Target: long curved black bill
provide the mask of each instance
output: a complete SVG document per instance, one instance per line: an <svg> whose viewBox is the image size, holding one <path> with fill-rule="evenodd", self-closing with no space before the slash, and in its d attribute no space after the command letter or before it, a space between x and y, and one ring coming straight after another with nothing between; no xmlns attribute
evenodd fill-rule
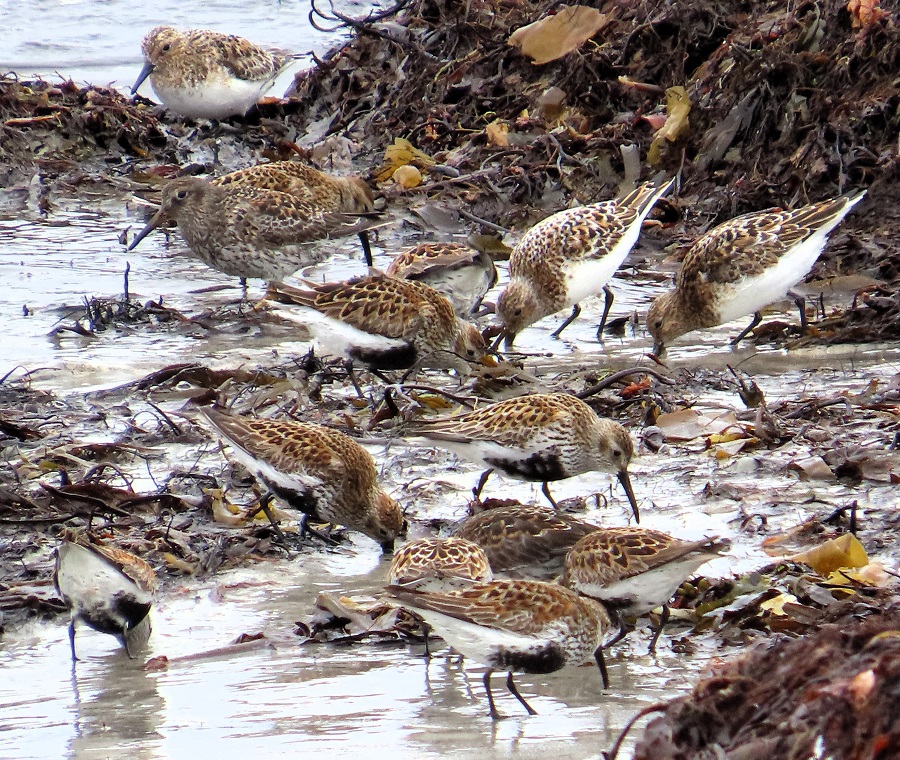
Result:
<svg viewBox="0 0 900 760"><path fill-rule="evenodd" d="M161 225L164 219L164 216L161 209L154 215L148 223L135 237L127 249L129 251L133 250L147 235Z"/></svg>
<svg viewBox="0 0 900 760"><path fill-rule="evenodd" d="M639 511L636 499L627 470L622 470L616 475L625 491L630 503L636 521L639 525L640 520Z"/></svg>
<svg viewBox="0 0 900 760"><path fill-rule="evenodd" d="M140 86L152 72L155 66L148 60L144 65L135 82L131 89L132 95L135 95Z"/></svg>

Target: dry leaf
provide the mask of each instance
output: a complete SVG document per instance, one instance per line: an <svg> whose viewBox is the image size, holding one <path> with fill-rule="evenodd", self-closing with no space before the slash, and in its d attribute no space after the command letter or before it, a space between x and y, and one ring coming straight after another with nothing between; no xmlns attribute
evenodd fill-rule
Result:
<svg viewBox="0 0 900 760"><path fill-rule="evenodd" d="M774 615L783 616L788 614L784 608L786 604L794 604L798 603L797 597L791 594L786 593L782 593L777 596L760 603L760 610L769 611Z"/></svg>
<svg viewBox="0 0 900 760"><path fill-rule="evenodd" d="M689 126L689 116L691 108L691 103L686 90L683 86L677 86L666 89L666 122L657 132L648 152L648 161L653 165L657 165L662 160L662 148L664 141L674 142L686 133Z"/></svg>
<svg viewBox="0 0 900 760"><path fill-rule="evenodd" d="M486 126L485 130L486 135L489 145L500 147L505 147L509 146L509 126L499 119L497 119Z"/></svg>
<svg viewBox="0 0 900 760"><path fill-rule="evenodd" d="M422 180L422 175L419 169L414 166L408 165L398 167L394 172L393 177L394 181L405 188L412 188L421 184Z"/></svg>
<svg viewBox="0 0 900 760"><path fill-rule="evenodd" d="M854 28L858 28L873 25L890 14L879 7L880 0L850 0L847 5L847 9L851 15L851 23Z"/></svg>
<svg viewBox="0 0 900 760"><path fill-rule="evenodd" d="M376 182L383 182L392 177L394 173L399 167L414 164L424 168L434 165L435 161L428 155L414 147L407 139L397 137L394 142L385 149L385 165L381 168L376 176Z"/></svg>
<svg viewBox="0 0 900 760"><path fill-rule="evenodd" d="M508 44L519 48L523 54L531 58L534 65L539 65L556 60L575 50L597 33L607 23L607 16L594 8L586 6L561 6L561 10L554 15L545 17L538 21L516 30L509 38Z"/></svg>
<svg viewBox="0 0 900 760"><path fill-rule="evenodd" d="M738 424L733 412L728 412L713 418L707 417L692 409L684 409L676 412L660 414L655 423L663 432L667 441L688 441L706 435L721 434Z"/></svg>
<svg viewBox="0 0 900 760"><path fill-rule="evenodd" d="M842 568L860 568L869 564L868 554L853 534L846 534L834 539L830 540L809 550L790 557L792 561L805 564L817 573L823 576Z"/></svg>
<svg viewBox="0 0 900 760"><path fill-rule="evenodd" d="M828 480L834 478L834 474L830 468L821 457L815 456L802 460L792 461L788 467L801 473L801 479L811 479Z"/></svg>

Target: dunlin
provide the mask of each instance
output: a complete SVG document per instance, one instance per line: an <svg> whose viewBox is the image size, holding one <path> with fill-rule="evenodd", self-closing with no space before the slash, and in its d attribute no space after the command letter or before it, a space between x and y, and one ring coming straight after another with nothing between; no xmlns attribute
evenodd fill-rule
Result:
<svg viewBox="0 0 900 760"><path fill-rule="evenodd" d="M636 520L639 521L639 512L627 469L633 453L633 443L629 434L621 425L611 420L598 417L586 403L571 395L560 393L527 395L506 400L472 412L444 419L418 422L410 434L423 437L489 469L482 476L473 494L477 500L490 473L495 469L512 478L543 483L542 491L555 508L556 504L549 491L548 482L565 479L591 471L615 473L626 492Z"/></svg>
<svg viewBox="0 0 900 760"><path fill-rule="evenodd" d="M506 686L531 715L536 713L518 691L513 680L513 672L545 674L557 671L567 665L581 665L593 656L602 672L604 689L608 684L601 643L612 623L603 605L556 584L524 580L499 580L475 583L466 588L444 593L421 592L394 585L387 587L388 593L419 615L451 646L465 656L489 667L483 678L489 705L489 716L494 719L502 717L496 709L490 685L490 677L495 670L508 671Z"/></svg>
<svg viewBox="0 0 900 760"><path fill-rule="evenodd" d="M634 627L629 620L662 606L663 613L650 645L650 652L654 651L658 639L669 616L668 602L680 585L702 565L718 556L729 547L729 542L711 538L698 541L684 541L658 531L631 527L599 529L580 539L566 556L561 583L583 595L602 602L620 625L620 633L608 646L624 637Z"/></svg>
<svg viewBox="0 0 900 760"><path fill-rule="evenodd" d="M598 331L599 339L614 298L607 283L620 266L638 239L643 222L656 202L671 187L671 181L660 186L643 184L623 198L565 210L552 215L531 228L513 249L509 264L510 282L499 298L497 308L507 346L511 346L515 337L521 330L542 318L572 306L572 313L552 335L556 338L580 313L580 301L603 291L606 296L604 312Z"/></svg>
<svg viewBox="0 0 900 760"><path fill-rule="evenodd" d="M95 630L115 636L125 648L129 657L133 657L133 651L147 643L151 630L149 614L157 586L155 571L144 560L124 550L96 545L82 545L66 541L57 550L54 580L58 593L71 611L69 634L72 658L76 661L75 642L75 622L80 619Z"/></svg>
<svg viewBox="0 0 900 760"><path fill-rule="evenodd" d="M281 284L270 288L267 298L292 305L275 307L282 317L306 325L324 352L360 363L374 369L385 370L431 367L458 367L478 358L487 346L475 326L457 317L449 301L429 286L412 281L394 279L380 273L343 282L315 285L306 291Z"/></svg>
<svg viewBox="0 0 900 760"><path fill-rule="evenodd" d="M492 508L462 520L453 531L454 536L475 543L484 551L495 574L541 580L552 580L561 574L566 555L579 539L598 529L595 525L545 507L517 505Z"/></svg>
<svg viewBox="0 0 900 760"><path fill-rule="evenodd" d="M327 252L321 241L358 233L379 223L374 218L342 212L325 212L316 206L286 193L241 184L218 186L197 177L184 177L172 181L163 188L161 208L134 239L127 250L135 248L144 237L167 220L173 220L192 251L206 264L226 274L246 279L252 277L279 280L322 258Z"/></svg>
<svg viewBox="0 0 900 760"><path fill-rule="evenodd" d="M379 543L384 553L392 552L395 538L404 530L404 521L399 505L378 486L376 467L371 455L355 441L342 433L315 424L280 420L252 419L234 416L210 409L202 409L203 413L217 434L231 446L236 459L275 495L303 513L300 531L305 531L308 518L340 525L367 535Z"/></svg>
<svg viewBox="0 0 900 760"><path fill-rule="evenodd" d="M789 211L776 209L746 214L721 224L699 238L686 254L675 281L675 288L654 301L647 316L647 327L654 339L654 353L661 357L668 343L689 332L726 323L749 314L754 314L752 323L731 342L735 345L761 321L761 309L787 295L791 296L800 309L801 325L806 328L805 304L803 297L790 291L810 270L826 245L828 235L864 196L864 192L852 197L845 196Z"/></svg>
<svg viewBox="0 0 900 760"><path fill-rule="evenodd" d="M344 177L331 175L297 161L277 161L235 171L212 180L210 184L222 187L250 186L260 189L286 193L293 196L309 207L323 213L343 212L353 214L360 214L374 211L374 199L371 188L361 176ZM366 265L373 266L371 250L367 232L363 230L358 234L364 250Z"/></svg>
<svg viewBox="0 0 900 760"><path fill-rule="evenodd" d="M255 105L285 67L298 56L265 49L237 36L206 30L179 30L165 25L153 29L145 37L141 45L145 63L131 91L135 93L148 76L155 92L166 107L185 118L221 119L234 115L242 115Z"/></svg>
<svg viewBox="0 0 900 760"><path fill-rule="evenodd" d="M459 316L467 318L478 309L485 294L497 282L497 272L492 258L488 254L457 243L423 243L402 252L393 259L385 272L389 276L419 281L431 286L448 298Z"/></svg>
<svg viewBox="0 0 900 760"><path fill-rule="evenodd" d="M470 541L455 537L442 538L424 538L411 541L403 545L394 555L391 562L388 579L389 584L400 586L407 590L434 592L441 593L466 587L475 582L494 580L487 556L481 548ZM430 658L429 632L431 627L419 618L425 641L425 656Z"/></svg>

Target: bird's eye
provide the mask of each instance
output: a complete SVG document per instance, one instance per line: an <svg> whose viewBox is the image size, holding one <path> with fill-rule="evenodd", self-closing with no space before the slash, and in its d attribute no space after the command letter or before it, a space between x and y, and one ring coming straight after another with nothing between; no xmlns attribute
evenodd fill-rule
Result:
<svg viewBox="0 0 900 760"><path fill-rule="evenodd" d="M522 312L522 309L516 309L514 312L514 316L521 316Z"/></svg>
<svg viewBox="0 0 900 760"><path fill-rule="evenodd" d="M176 194L176 198L179 200L183 200L187 197L187 193L188 194L186 190L179 190Z"/></svg>
<svg viewBox="0 0 900 760"><path fill-rule="evenodd" d="M656 320L654 323L655 328L657 328L658 329L662 327L663 322L660 318L660 320Z"/></svg>
<svg viewBox="0 0 900 760"><path fill-rule="evenodd" d="M171 44L169 43L165 43L162 48L162 52L168 52L171 48Z"/></svg>
<svg viewBox="0 0 900 760"><path fill-rule="evenodd" d="M612 451L613 457L618 458L622 456L622 451L617 449Z"/></svg>

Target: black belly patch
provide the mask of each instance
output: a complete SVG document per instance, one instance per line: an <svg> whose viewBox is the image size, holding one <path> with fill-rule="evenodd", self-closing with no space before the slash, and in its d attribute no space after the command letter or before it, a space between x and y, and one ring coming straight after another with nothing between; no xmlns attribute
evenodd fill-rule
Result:
<svg viewBox="0 0 900 760"><path fill-rule="evenodd" d="M388 371L408 369L413 366L417 358L417 352L413 344L405 343L391 349L369 349L353 346L348 351L350 358L363 364L372 369Z"/></svg>
<svg viewBox="0 0 900 760"><path fill-rule="evenodd" d="M565 656L563 650L558 644L550 642L539 648L525 652L502 649L492 657L491 666L499 670L516 671L537 674L552 673L562 668L565 664Z"/></svg>
<svg viewBox="0 0 900 760"><path fill-rule="evenodd" d="M283 500L291 507L300 511L307 515L314 520L320 520L321 518L318 512L318 501L314 496L311 489L300 491L293 489L280 486L258 475L270 491Z"/></svg>
<svg viewBox="0 0 900 760"><path fill-rule="evenodd" d="M568 476L559 456L555 451L546 451L536 453L524 459L511 459L485 458L486 463L509 476L530 481L552 481L564 479Z"/></svg>

